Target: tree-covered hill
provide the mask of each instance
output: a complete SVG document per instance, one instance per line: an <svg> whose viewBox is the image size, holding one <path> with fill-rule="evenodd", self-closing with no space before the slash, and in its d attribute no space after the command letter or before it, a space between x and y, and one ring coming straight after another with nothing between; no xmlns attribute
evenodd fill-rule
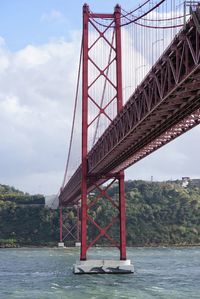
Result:
<svg viewBox="0 0 200 299"><path fill-rule="evenodd" d="M9 186L5 185L0 185L0 247L11 247L19 245L27 245L36 244L34 245L44 244L48 243L55 239L56 231L58 223L53 228L53 220L54 214L45 209L45 199L43 195L32 195L28 194ZM55 211L56 215L55 217L57 222L57 214Z"/></svg>
<svg viewBox="0 0 200 299"><path fill-rule="evenodd" d="M31 195L27 193L25 193L12 187L5 185L1 185L0 183L0 201L7 201L14 202L19 205L26 204L30 205L31 204L41 205L45 205L45 199L43 195Z"/></svg>
<svg viewBox="0 0 200 299"><path fill-rule="evenodd" d="M125 185L127 214L127 244L131 246L171 245L169 244L183 245L200 244L200 188L191 182L190 183L187 188L182 187L182 181L168 182L127 181ZM104 205L98 202L98 207L91 212L91 214L102 227L106 227L107 222L112 216L115 216L114 210L106 200ZM113 199L117 198L117 190L118 186L117 185L110 189L109 194ZM108 231L111 236L118 236L117 226L115 226ZM97 234L91 227L90 233L91 239Z"/></svg>
<svg viewBox="0 0 200 299"><path fill-rule="evenodd" d="M127 219L127 245L132 246L177 245L185 245L200 244L200 187L197 180L191 180L186 188L182 187L182 181L163 182L127 181L125 185L126 193ZM42 205L32 204L33 196L26 194L11 187L0 185L0 246L31 245L56 245L59 238L59 214L58 210L53 210ZM114 209L106 199L98 201L95 206L90 210L90 214L101 227L105 227L109 219L116 215L116 211ZM76 208L68 210L67 224L76 224ZM117 185L115 185L109 190L109 194L117 203ZM99 232L93 225L89 225L89 237L94 238ZM108 232L111 236L118 236L118 226L114 225ZM104 239L100 239L99 244L108 245ZM20 204L21 200L20 197L25 200L26 204Z"/></svg>
<svg viewBox="0 0 200 299"><path fill-rule="evenodd" d="M186 188L182 187L181 182L163 183L149 183L140 181L126 182L127 213L128 235L128 244L131 245L172 244L200 244L200 188L190 183L190 185Z"/></svg>

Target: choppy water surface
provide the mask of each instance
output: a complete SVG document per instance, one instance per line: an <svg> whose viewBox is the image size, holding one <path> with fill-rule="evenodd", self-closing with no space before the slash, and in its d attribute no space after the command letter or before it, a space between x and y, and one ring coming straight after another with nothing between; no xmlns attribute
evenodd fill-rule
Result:
<svg viewBox="0 0 200 299"><path fill-rule="evenodd" d="M83 275L79 276L72 274L72 265L78 258L79 254L77 249L0 249L0 299L6 299L13 298L28 299L65 298L69 299L88 298L86 299L95 298L108 299L115 298L127 298L148 299L152 298L183 299L200 298L200 247L192 248L134 248L128 250L128 256L133 262L135 266L135 274L123 275ZM95 249L90 252L90 258L100 258L103 256L108 259L117 257L117 253L111 249Z"/></svg>

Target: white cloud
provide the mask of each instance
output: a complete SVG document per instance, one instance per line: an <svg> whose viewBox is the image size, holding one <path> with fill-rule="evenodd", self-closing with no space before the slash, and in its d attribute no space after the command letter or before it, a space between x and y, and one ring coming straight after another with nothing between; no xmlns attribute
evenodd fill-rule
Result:
<svg viewBox="0 0 200 299"><path fill-rule="evenodd" d="M16 54L15 61L16 64L21 67L26 68L34 67L38 65L46 64L51 57L47 50L46 49L38 48L35 47L31 45L28 45L28 46Z"/></svg>
<svg viewBox="0 0 200 299"><path fill-rule="evenodd" d="M80 35L76 34L74 39L70 42L59 40L36 47L31 44L15 53L9 51L2 47L0 49L0 134L1 138L0 155L0 166L1 170L0 181L2 183L12 184L26 191L37 192L56 193L59 188L62 180L66 158L66 154L67 142L69 138L76 80L77 65L80 43ZM8 61L5 68L5 64L1 64L2 61Z"/></svg>
<svg viewBox="0 0 200 299"><path fill-rule="evenodd" d="M72 41L57 40L38 46L29 45L17 52L13 53L6 48L4 42L0 40L0 134L1 138L0 153L0 183L10 184L28 192L37 193L41 192L46 194L57 193L61 183L67 156L67 148L71 126L76 83L77 67L79 58L80 42L80 32L72 34ZM137 178L150 179L151 174L157 179L166 179L184 176L200 176L198 164L200 148L199 138L200 127L198 127L132 167L127 172L127 178ZM73 145L72 156L74 165L78 166L80 154L80 127L81 121L79 113L75 129L77 133ZM128 92L132 92L135 81L135 72L130 79L124 74L125 81L127 86L132 86ZM132 47L137 59L142 61L141 54ZM127 45L131 43L130 36L127 36ZM142 72L138 72L138 83ZM148 58L145 63L148 69ZM77 107L80 111L80 102Z"/></svg>
<svg viewBox="0 0 200 299"><path fill-rule="evenodd" d="M6 54L5 43L5 42L4 38L0 36L0 74L4 72L9 67L10 61L9 62L10 58L9 55Z"/></svg>
<svg viewBox="0 0 200 299"><path fill-rule="evenodd" d="M42 15L40 21L41 19L41 22L47 23L64 21L65 19L63 15L60 11L56 10L51 10L50 12L44 13Z"/></svg>

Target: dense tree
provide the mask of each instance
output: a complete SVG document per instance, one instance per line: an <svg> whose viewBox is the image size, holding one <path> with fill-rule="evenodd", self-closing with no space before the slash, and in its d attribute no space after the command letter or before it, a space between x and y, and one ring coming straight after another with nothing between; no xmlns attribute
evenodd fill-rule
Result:
<svg viewBox="0 0 200 299"><path fill-rule="evenodd" d="M126 189L127 223L127 243L131 246L172 245L185 245L200 244L200 180L195 180L190 182L187 188L183 188L180 181L168 182L127 181L125 185ZM32 196L24 193L12 187L0 185L0 245L5 245L15 246L15 244L24 245L56 245L59 237L59 214L58 210L54 210L44 207L44 200L43 196L39 195ZM96 203L89 212L90 215L102 228L106 226L111 218L116 216L117 212L105 197ZM76 208L70 208L65 211L67 215L67 225L74 225L76 222ZM98 235L99 231L95 226L88 221L88 238L91 239ZM108 230L108 234L115 238L119 237L118 220L113 227ZM117 204L118 199L117 191L118 187L115 183L108 193ZM108 245L106 238L100 238L98 242L100 244ZM90 196L89 201L94 200Z"/></svg>

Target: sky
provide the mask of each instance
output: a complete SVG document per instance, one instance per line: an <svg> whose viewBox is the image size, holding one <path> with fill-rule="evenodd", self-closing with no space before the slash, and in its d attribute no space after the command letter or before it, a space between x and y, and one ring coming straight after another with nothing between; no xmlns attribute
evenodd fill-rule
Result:
<svg viewBox="0 0 200 299"><path fill-rule="evenodd" d="M0 151L0 183L14 186L23 191L31 193L56 194L61 186L65 167L72 116L76 77L79 53L82 22L82 6L85 1L47 0L2 0L0 4L0 132L1 136ZM197 127L149 156L126 171L126 179L141 179L150 180L152 175L154 180L180 179L183 175L193 178L199 178L200 127ZM92 11L99 12L112 12L116 1L93 0L95 1L87 1ZM125 10L132 9L139 1L117 1Z"/></svg>

